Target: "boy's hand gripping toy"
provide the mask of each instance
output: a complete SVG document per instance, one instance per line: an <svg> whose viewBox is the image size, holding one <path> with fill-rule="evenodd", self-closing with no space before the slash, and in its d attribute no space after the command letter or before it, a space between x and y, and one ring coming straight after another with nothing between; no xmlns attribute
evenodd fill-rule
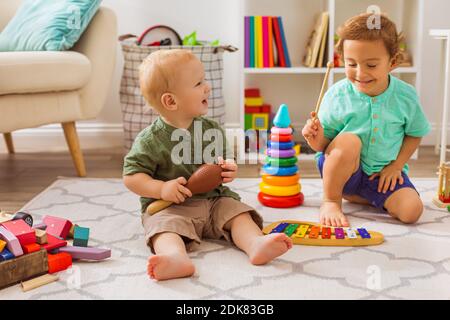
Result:
<svg viewBox="0 0 450 320"><path fill-rule="evenodd" d="M205 193L210 191L214 189L219 186L222 182L222 169L220 165L212 164L204 164L196 170L188 180L186 186L193 194ZM156 200L150 204L147 208L146 213L152 215L170 206L173 202L162 200Z"/></svg>

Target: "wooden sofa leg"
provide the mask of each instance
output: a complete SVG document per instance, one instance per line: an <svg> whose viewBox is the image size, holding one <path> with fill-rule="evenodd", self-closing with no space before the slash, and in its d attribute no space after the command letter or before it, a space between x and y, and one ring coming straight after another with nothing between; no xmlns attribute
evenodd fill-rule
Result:
<svg viewBox="0 0 450 320"><path fill-rule="evenodd" d="M15 152L12 137L12 135L9 131L8 133L3 133L4 139L6 144L7 150L9 154L14 154Z"/></svg>
<svg viewBox="0 0 450 320"><path fill-rule="evenodd" d="M76 131L75 122L68 122L62 123L63 131L64 129L65 138L67 143L74 163L78 176L82 177L86 176L86 172L85 165L82 153L80 148L78 136Z"/></svg>

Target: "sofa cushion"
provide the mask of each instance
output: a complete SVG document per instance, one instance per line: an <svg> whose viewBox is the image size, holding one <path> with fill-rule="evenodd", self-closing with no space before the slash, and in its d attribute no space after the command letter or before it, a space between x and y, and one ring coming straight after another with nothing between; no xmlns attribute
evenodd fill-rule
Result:
<svg viewBox="0 0 450 320"><path fill-rule="evenodd" d="M0 34L0 51L58 51L70 49L78 40L99 8L101 0L60 0L56 1L42 0L24 0L14 16Z"/></svg>
<svg viewBox="0 0 450 320"><path fill-rule="evenodd" d="M71 51L53 52L43 52L0 52L0 95L11 94L33 93L55 91L60 91L75 90L81 88L88 82L91 72L91 64L87 57L80 53Z"/></svg>

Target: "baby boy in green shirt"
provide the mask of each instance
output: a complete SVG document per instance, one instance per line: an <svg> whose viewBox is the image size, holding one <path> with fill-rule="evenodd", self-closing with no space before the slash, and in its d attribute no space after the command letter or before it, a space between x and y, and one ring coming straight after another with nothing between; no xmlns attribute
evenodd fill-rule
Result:
<svg viewBox="0 0 450 320"><path fill-rule="evenodd" d="M140 68L140 83L142 93L147 102L159 112L160 116L137 136L130 151L124 160L123 182L132 191L141 196L142 218L147 243L154 254L149 257L147 270L151 279L162 280L191 276L196 270L186 251L192 242L200 243L201 238L219 239L224 238L232 242L247 254L251 263L257 265L265 264L284 253L293 246L291 239L282 233L262 235L262 218L253 208L241 202L239 195L223 185L205 194L193 195L185 186L187 180L202 163L215 161L223 167L223 183L231 182L237 175L237 165L229 156L224 132L216 122L203 117L207 112L210 87L206 82L202 63L190 50L158 50L144 60ZM148 205L157 199L174 202L173 205L153 215L145 212ZM209 159L206 151L211 143L215 144L214 153ZM210 132L215 137L212 142L203 140ZM182 141L187 149L180 148L179 137Z"/></svg>

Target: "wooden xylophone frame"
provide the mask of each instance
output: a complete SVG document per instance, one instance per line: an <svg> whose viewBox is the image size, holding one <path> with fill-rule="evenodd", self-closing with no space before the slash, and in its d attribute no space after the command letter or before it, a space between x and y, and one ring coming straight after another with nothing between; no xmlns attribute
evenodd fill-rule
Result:
<svg viewBox="0 0 450 320"><path fill-rule="evenodd" d="M370 234L370 238L362 238L357 229L358 228L352 228L357 235L357 238L348 238L347 236L346 227L343 227L345 234L344 239L336 239L335 232L336 227L324 226L318 223L293 220L280 220L272 223L263 228L263 233L268 234L279 225L282 223L297 224L299 225L290 237L293 241L294 244L316 246L367 246L378 245L384 242L384 237L381 233L373 231L366 231ZM320 227L320 232L317 238L309 238L309 233L314 225L315 226ZM296 232L301 225L307 225L308 229L304 237L300 237L296 235ZM331 229L331 235L329 239L321 238L323 227Z"/></svg>

